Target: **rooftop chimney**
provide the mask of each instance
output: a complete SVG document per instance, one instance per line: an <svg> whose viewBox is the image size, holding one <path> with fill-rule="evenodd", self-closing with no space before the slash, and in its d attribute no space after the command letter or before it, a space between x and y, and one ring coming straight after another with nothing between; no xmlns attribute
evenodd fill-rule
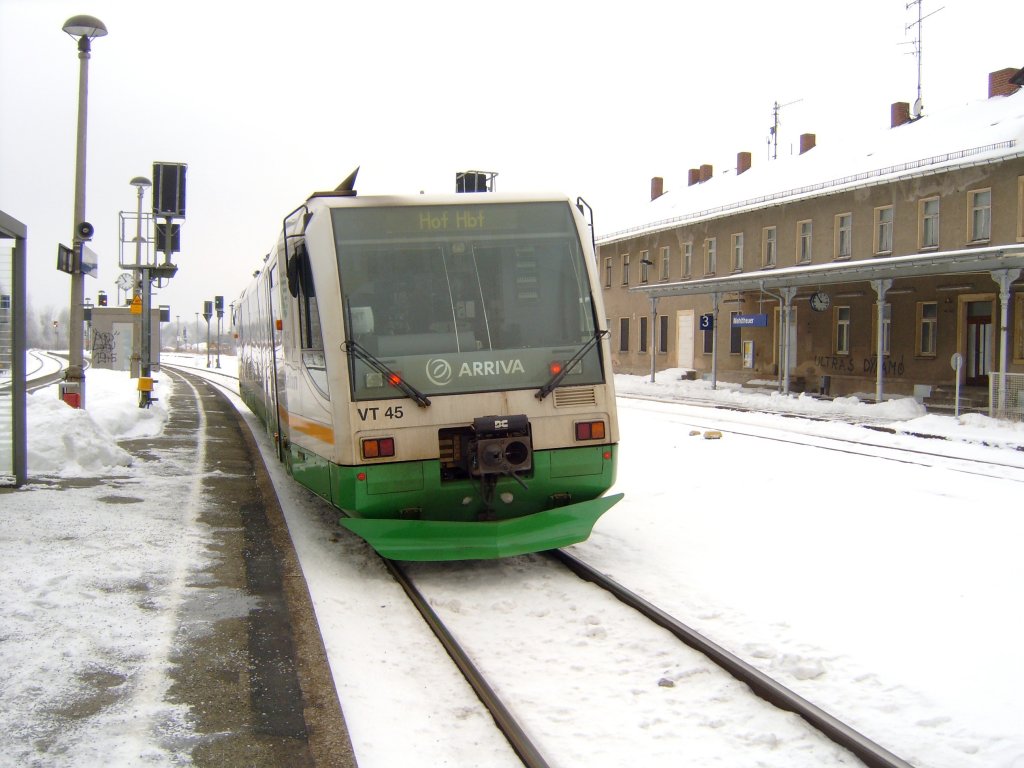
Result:
<svg viewBox="0 0 1024 768"><path fill-rule="evenodd" d="M1021 71L1016 68L1006 68L989 74L988 97L992 98L996 96L1010 96L1021 88L1010 80Z"/></svg>
<svg viewBox="0 0 1024 768"><path fill-rule="evenodd" d="M664 181L663 177L652 177L651 182L651 201L655 200L664 194Z"/></svg>
<svg viewBox="0 0 1024 768"><path fill-rule="evenodd" d="M712 177L713 173L713 166L709 164L701 164L699 171L699 181L702 183L708 180Z"/></svg>
<svg viewBox="0 0 1024 768"><path fill-rule="evenodd" d="M800 153L801 155L814 148L816 144L816 135L812 133L805 133L800 135Z"/></svg>
<svg viewBox="0 0 1024 768"><path fill-rule="evenodd" d="M695 168L688 169L688 186L692 186L700 182L700 170Z"/></svg>
<svg viewBox="0 0 1024 768"><path fill-rule="evenodd" d="M739 152L737 155L737 162L736 173L739 175L750 169L752 162L752 157L750 152Z"/></svg>
<svg viewBox="0 0 1024 768"><path fill-rule="evenodd" d="M910 122L910 106L908 102L896 102L891 105L891 127L894 128Z"/></svg>

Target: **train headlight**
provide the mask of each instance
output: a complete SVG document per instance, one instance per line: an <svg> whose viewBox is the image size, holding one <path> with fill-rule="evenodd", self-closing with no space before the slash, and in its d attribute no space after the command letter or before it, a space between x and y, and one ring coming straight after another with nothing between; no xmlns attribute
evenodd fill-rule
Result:
<svg viewBox="0 0 1024 768"><path fill-rule="evenodd" d="M577 441L602 440L606 439L606 426L603 420L575 422L575 436Z"/></svg>
<svg viewBox="0 0 1024 768"><path fill-rule="evenodd" d="M395 442L393 437L381 437L379 438L365 438L361 440L362 459L368 459L395 457Z"/></svg>

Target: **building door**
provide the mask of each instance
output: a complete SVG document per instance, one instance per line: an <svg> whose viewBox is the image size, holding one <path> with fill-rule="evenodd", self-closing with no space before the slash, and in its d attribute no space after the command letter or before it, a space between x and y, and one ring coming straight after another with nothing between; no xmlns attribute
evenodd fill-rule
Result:
<svg viewBox="0 0 1024 768"><path fill-rule="evenodd" d="M992 362L992 301L971 301L967 307L967 344L965 384L969 386L987 386Z"/></svg>
<svg viewBox="0 0 1024 768"><path fill-rule="evenodd" d="M686 310L677 312L677 367L692 370L694 366L694 310Z"/></svg>

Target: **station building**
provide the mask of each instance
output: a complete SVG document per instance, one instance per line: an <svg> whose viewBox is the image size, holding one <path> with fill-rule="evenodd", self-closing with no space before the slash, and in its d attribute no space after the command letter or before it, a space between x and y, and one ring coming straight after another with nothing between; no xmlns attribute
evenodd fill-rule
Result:
<svg viewBox="0 0 1024 768"><path fill-rule="evenodd" d="M861 146L819 147L813 133L800 136L800 154L754 165L749 152L738 153L735 169L716 175L710 164L691 169L685 185L667 192L662 177L651 179L651 201L635 226L597 239L615 372L640 374L678 368L688 377L777 387L780 391L809 391L822 395L913 396L938 409L958 383L967 404L987 408L993 376L1004 386L1024 378L1024 119L1023 69L1010 68L989 74L989 94L952 113L914 116L907 102L890 106L890 128ZM1024 396L1012 390L1013 406L1024 405Z"/></svg>

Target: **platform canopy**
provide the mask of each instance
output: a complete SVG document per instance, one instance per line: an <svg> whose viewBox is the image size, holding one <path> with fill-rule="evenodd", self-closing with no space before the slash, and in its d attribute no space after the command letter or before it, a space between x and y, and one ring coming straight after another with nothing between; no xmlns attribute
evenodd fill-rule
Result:
<svg viewBox="0 0 1024 768"><path fill-rule="evenodd" d="M830 263L821 265L808 265L763 269L757 271L698 279L633 287L629 289L631 293L640 293L654 297L680 296L801 287L813 287L856 282L977 273L989 273L1001 270L1024 267L1024 244L1016 245L994 246L920 254L884 257Z"/></svg>

